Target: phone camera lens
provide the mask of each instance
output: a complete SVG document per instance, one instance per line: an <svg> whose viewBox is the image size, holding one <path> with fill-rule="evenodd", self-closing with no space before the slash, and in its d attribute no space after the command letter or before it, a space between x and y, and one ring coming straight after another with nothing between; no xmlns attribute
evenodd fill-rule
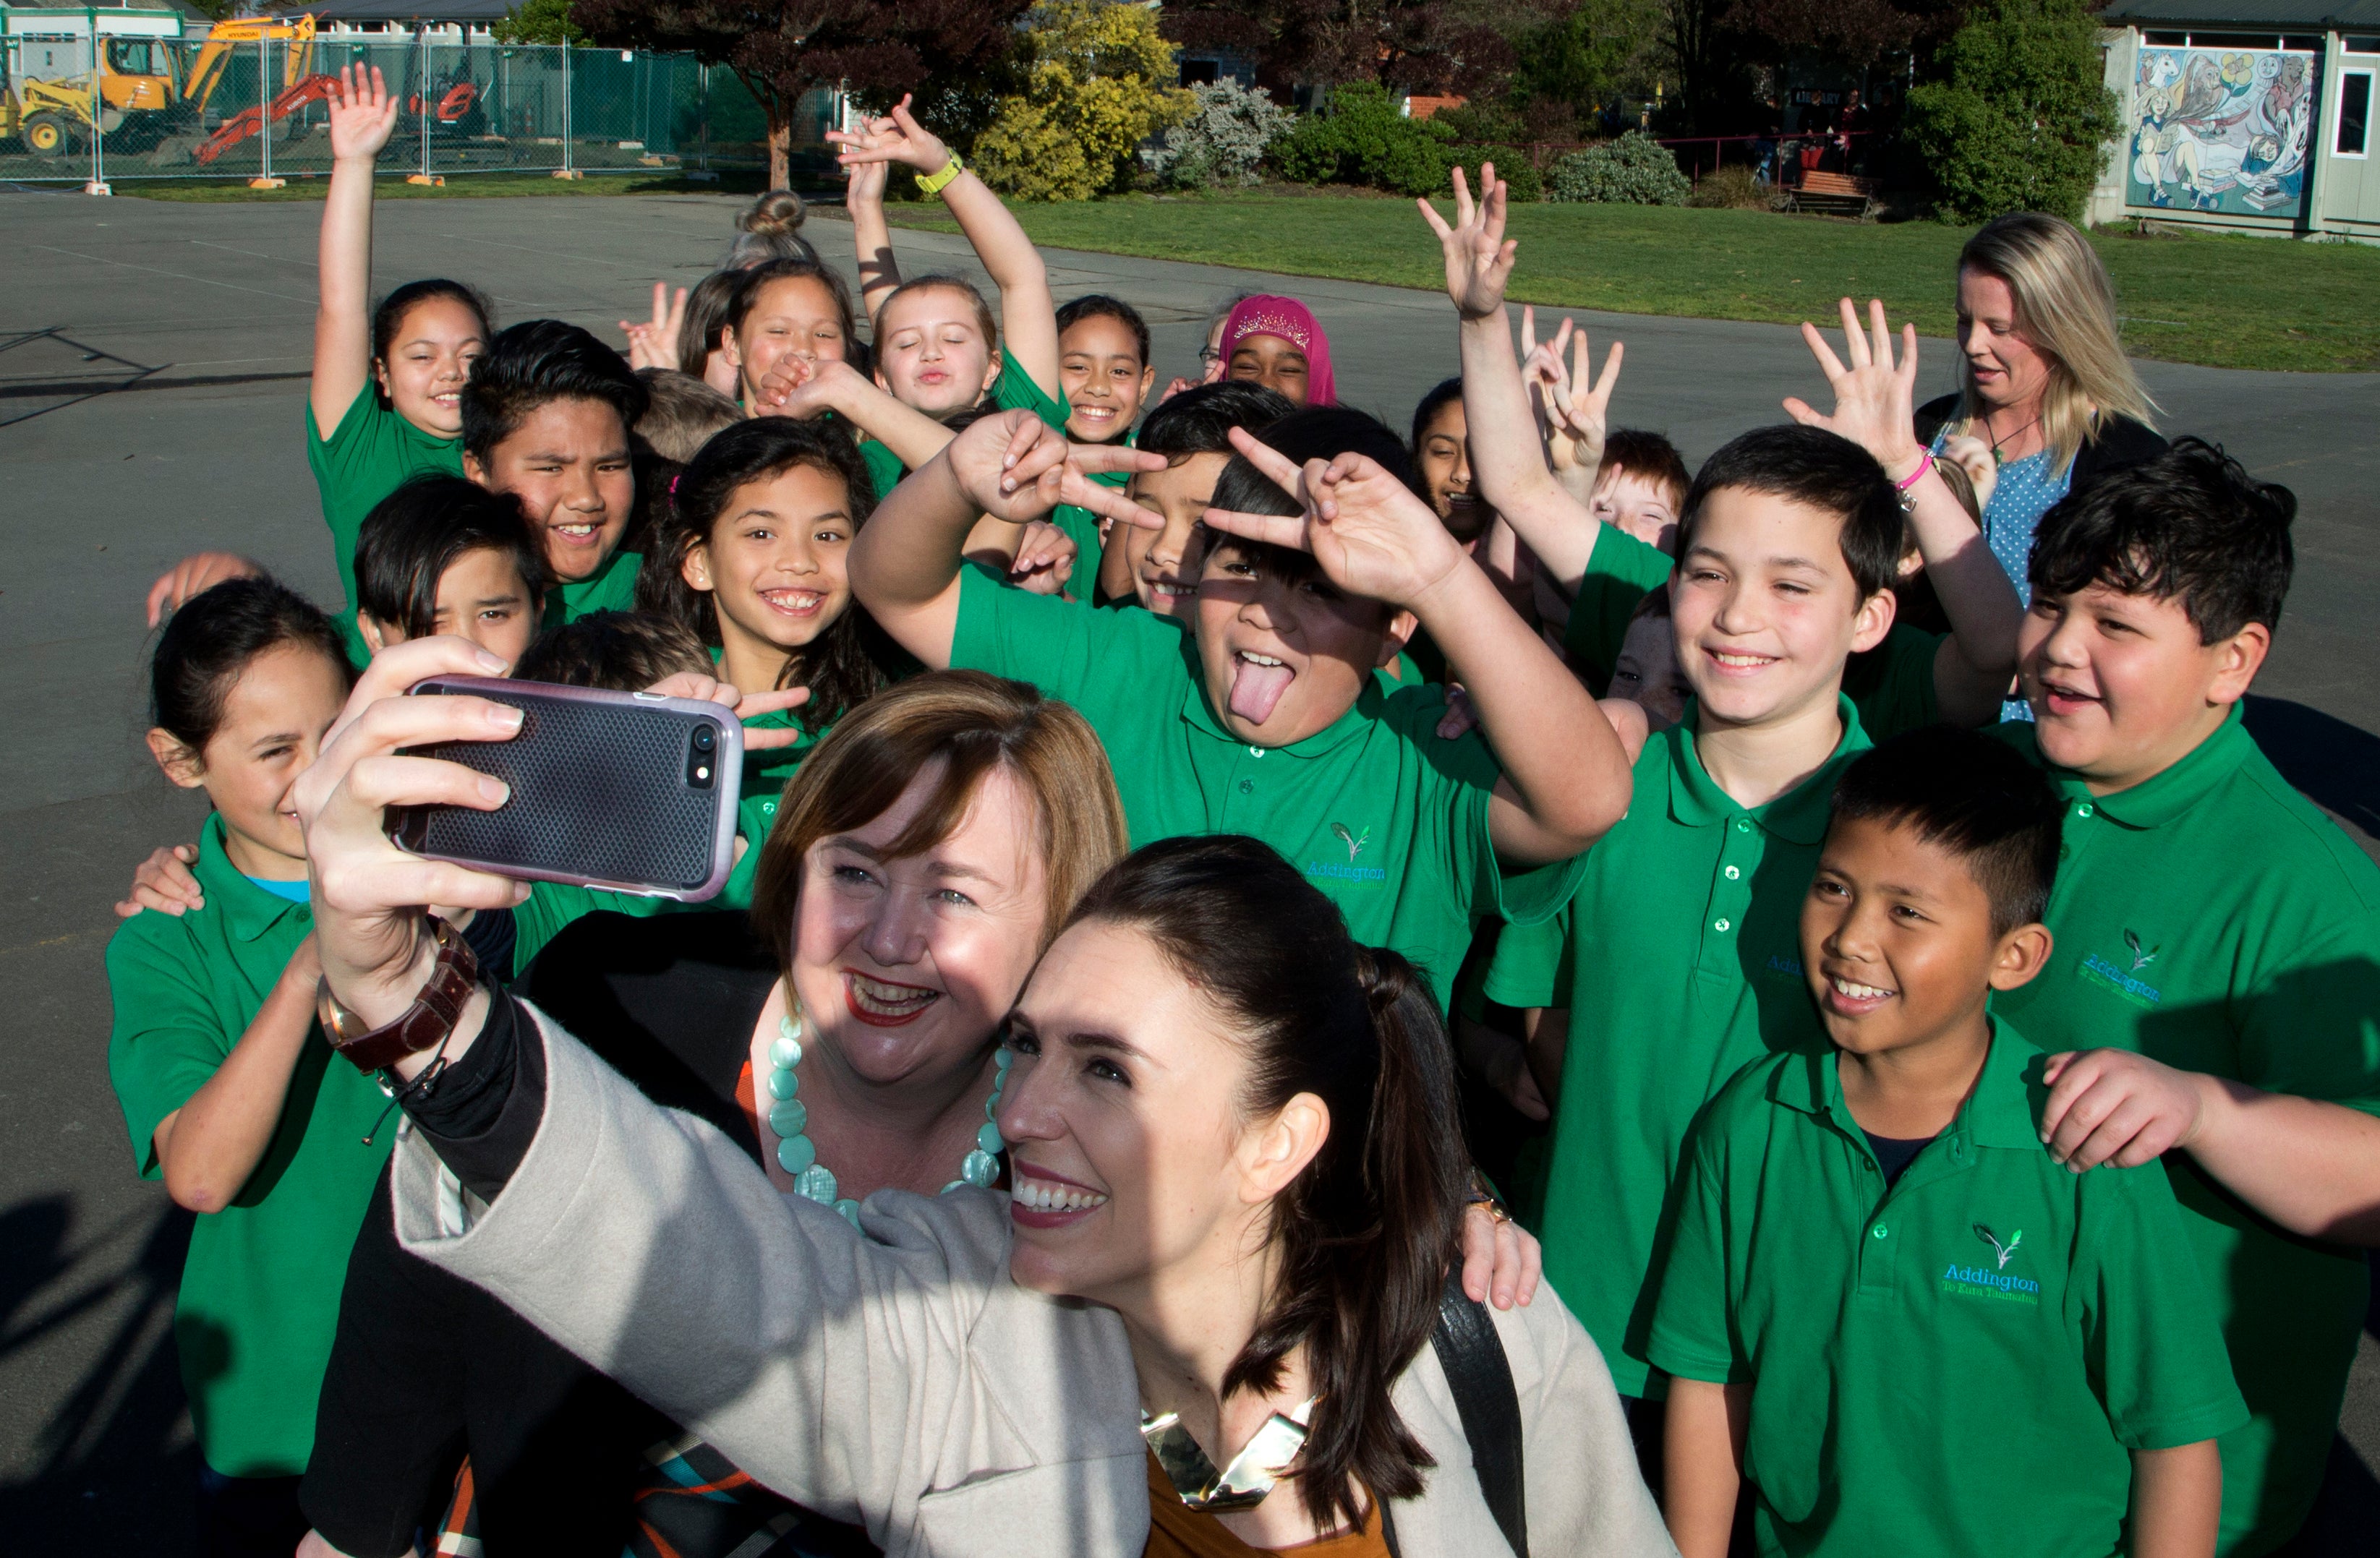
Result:
<svg viewBox="0 0 2380 1558"><path fill-rule="evenodd" d="M693 738L693 744L696 751L701 753L710 753L714 749L715 738L711 728L708 726L698 727Z"/></svg>

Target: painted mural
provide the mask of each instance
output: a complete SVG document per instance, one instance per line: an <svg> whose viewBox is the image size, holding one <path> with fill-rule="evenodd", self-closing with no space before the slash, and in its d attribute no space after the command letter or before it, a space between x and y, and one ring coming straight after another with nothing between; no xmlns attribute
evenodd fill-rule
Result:
<svg viewBox="0 0 2380 1558"><path fill-rule="evenodd" d="M2143 47L2132 93L2128 205L2293 219L2301 213L2314 113L2315 57L2304 53Z"/></svg>

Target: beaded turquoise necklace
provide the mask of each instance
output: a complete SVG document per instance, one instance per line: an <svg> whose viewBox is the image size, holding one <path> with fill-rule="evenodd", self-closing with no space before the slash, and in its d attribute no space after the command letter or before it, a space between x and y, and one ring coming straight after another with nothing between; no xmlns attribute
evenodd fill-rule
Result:
<svg viewBox="0 0 2380 1558"><path fill-rule="evenodd" d="M771 1129L780 1138L774 1156L781 1168L794 1178L797 1192L820 1204L831 1207L856 1226L859 1202L854 1198L839 1197L837 1177L819 1160L816 1145L807 1134L807 1105L799 1099L796 1069L803 1056L801 1023L791 1014L780 1019L779 1034L770 1047L771 1070L765 1086L772 1102L766 1116ZM974 1146L961 1163L959 1177L942 1187L941 1194L967 1186L990 1188L998 1176L998 1156L1005 1145L996 1124L996 1114L1014 1057L1004 1043L995 1052L995 1081Z"/></svg>

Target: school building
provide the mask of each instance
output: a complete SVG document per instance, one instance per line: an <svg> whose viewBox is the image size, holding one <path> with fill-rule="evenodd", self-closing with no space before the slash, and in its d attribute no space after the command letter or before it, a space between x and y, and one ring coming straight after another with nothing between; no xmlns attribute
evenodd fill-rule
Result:
<svg viewBox="0 0 2380 1558"><path fill-rule="evenodd" d="M2122 120L2086 214L2094 223L2135 218L2274 236L2380 242L2380 164L2374 160L2374 77L2380 73L2380 0L2115 0L2099 15L2106 30L2106 83L2118 96Z"/></svg>

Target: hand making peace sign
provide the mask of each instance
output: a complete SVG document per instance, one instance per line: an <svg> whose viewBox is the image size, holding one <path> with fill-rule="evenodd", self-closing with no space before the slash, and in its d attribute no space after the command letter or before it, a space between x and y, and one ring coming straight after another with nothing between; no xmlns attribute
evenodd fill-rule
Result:
<svg viewBox="0 0 2380 1558"><path fill-rule="evenodd" d="M1312 459L1302 468L1241 428L1229 434L1235 449L1304 507L1302 514L1277 516L1208 508L1202 522L1212 530L1313 554L1328 579L1343 590L1409 610L1454 574L1467 560L1435 513L1399 478L1367 457L1347 453L1328 463Z"/></svg>

